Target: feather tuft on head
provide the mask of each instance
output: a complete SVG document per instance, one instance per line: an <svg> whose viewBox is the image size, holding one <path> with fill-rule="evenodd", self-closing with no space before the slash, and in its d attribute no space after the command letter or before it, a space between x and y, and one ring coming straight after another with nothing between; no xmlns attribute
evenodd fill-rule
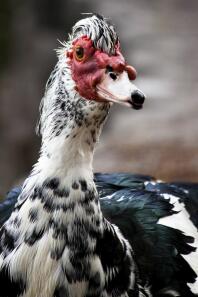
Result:
<svg viewBox="0 0 198 297"><path fill-rule="evenodd" d="M85 35L93 41L93 43L94 47L103 51L111 55L115 54L115 47L119 40L116 32L114 27L107 18L105 18L99 14L95 14L91 17L90 17L82 19L76 23L72 29L72 33L70 36L70 40L74 40L84 35Z"/></svg>

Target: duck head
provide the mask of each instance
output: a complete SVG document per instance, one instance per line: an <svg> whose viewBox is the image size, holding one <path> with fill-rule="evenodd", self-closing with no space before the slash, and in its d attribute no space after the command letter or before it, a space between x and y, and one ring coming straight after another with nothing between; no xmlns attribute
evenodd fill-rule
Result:
<svg viewBox="0 0 198 297"><path fill-rule="evenodd" d="M137 74L135 68L127 64L121 52L119 40L114 28L107 20L102 17L94 14L92 17L80 20L73 28L72 34L70 37L70 47L66 52L67 62L71 69L71 74L74 81L76 91L84 98L88 100L93 100L99 102L112 102L121 104L136 109L141 109L145 100L145 96L132 82L136 77Z"/></svg>

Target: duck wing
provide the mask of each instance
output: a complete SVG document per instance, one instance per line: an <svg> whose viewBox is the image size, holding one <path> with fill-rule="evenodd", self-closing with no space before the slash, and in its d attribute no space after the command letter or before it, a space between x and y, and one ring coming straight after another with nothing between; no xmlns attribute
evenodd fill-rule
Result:
<svg viewBox="0 0 198 297"><path fill-rule="evenodd" d="M195 238L186 234L179 229L164 225L162 219L167 219L177 215L178 211L175 208L174 203L171 203L171 197L176 197L182 202L189 199L186 195L190 195L190 191L185 193L184 186L176 183L170 185L156 182L152 177L134 175L130 174L113 175L103 174L97 174L95 177L100 197L101 208L104 215L110 222L117 225L123 234L128 240L133 248L135 259L139 272L139 277L142 287L149 286L153 296L196 296L197 290L196 286L191 292L190 286L195 282L197 275L197 271L194 271L190 264L185 257L196 253L196 247L192 246ZM192 192L196 203L196 193L192 184ZM190 206L190 197L188 203Z"/></svg>

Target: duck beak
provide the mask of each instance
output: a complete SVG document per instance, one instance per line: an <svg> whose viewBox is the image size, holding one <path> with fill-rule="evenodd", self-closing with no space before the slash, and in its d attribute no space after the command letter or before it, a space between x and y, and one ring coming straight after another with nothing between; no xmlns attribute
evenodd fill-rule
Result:
<svg viewBox="0 0 198 297"><path fill-rule="evenodd" d="M145 97L144 93L139 90L131 81L127 72L128 71L123 71L122 73L110 72L106 71L103 76L101 81L96 86L96 90L97 96L99 100L104 102L105 101L111 102L118 103L125 106L134 108L134 109L138 110L142 108L144 103Z"/></svg>

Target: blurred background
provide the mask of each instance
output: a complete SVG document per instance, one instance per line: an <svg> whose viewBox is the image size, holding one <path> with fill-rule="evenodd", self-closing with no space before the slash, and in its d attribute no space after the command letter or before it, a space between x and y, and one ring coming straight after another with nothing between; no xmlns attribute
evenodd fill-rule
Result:
<svg viewBox="0 0 198 297"><path fill-rule="evenodd" d="M0 195L4 195L10 187L22 181L31 169L38 156L40 140L35 134L35 127L38 116L39 103L44 91L45 84L56 61L56 56L53 49L59 47L57 39L66 40L72 26L80 17L80 12L97 12L111 18L116 27L120 37L122 50L128 62L138 70L138 77L136 84L148 96L143 110L139 111L131 110L118 106L113 107L95 154L94 170L105 172L127 171L152 175L159 179L170 180L177 180L198 181L198 21L198 1L194 0L121 0L102 0L98 1L84 0L19 0L15 1L7 0L0 0Z"/></svg>

